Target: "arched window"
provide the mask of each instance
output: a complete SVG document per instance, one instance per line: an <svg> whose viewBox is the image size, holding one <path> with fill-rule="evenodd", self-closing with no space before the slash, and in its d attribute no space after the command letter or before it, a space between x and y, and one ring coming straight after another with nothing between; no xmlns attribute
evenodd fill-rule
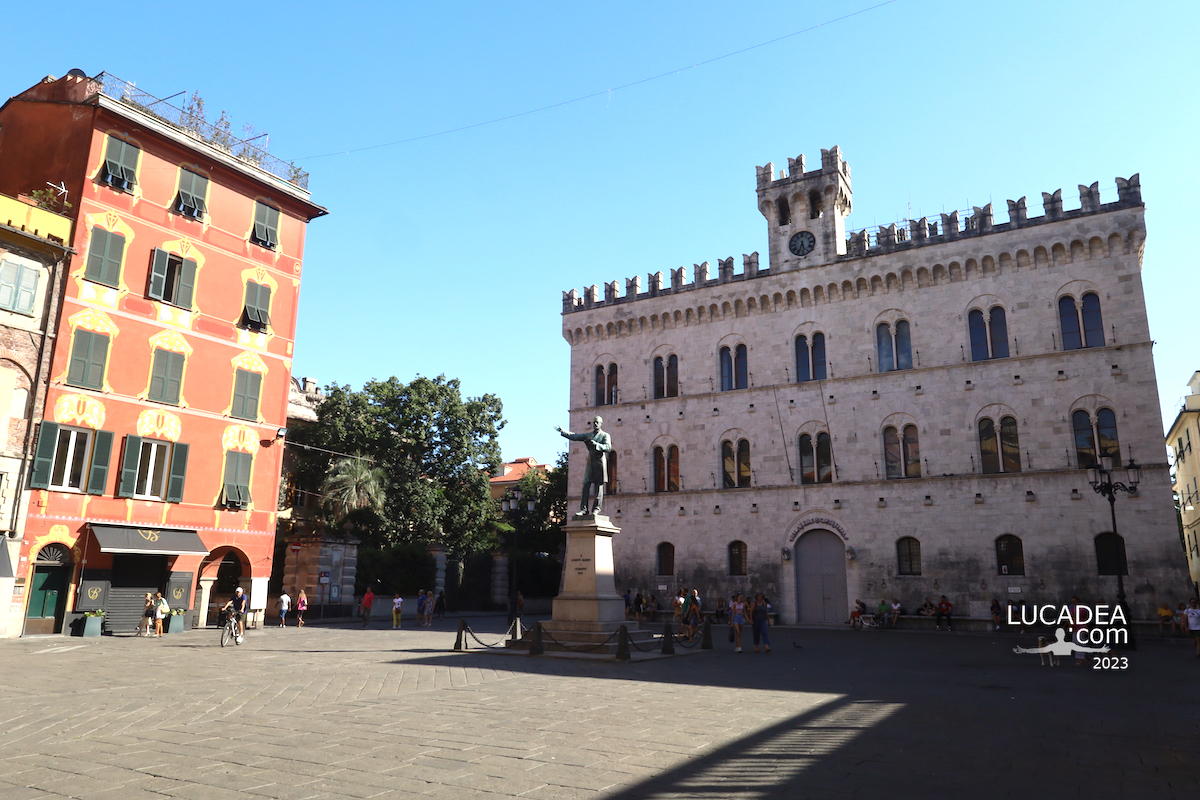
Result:
<svg viewBox="0 0 1200 800"><path fill-rule="evenodd" d="M989 356L986 325L985 319L982 311L976 309L969 312L968 319L972 361L978 361L987 360Z"/></svg>
<svg viewBox="0 0 1200 800"><path fill-rule="evenodd" d="M1097 458L1110 458L1119 464L1120 454L1115 412L1111 409L1102 408L1097 411L1094 423L1087 411L1079 409L1072 414L1072 422L1077 458L1078 468L1085 469L1097 466Z"/></svg>
<svg viewBox="0 0 1200 800"><path fill-rule="evenodd" d="M1003 416L1000 421L999 430L992 419L986 418L979 420L978 426L981 469L984 474L990 474L1004 472L1021 472L1021 467L1016 422L1013 416Z"/></svg>
<svg viewBox="0 0 1200 800"><path fill-rule="evenodd" d="M672 445L665 448L660 446L653 449L654 467L654 492L679 492L679 451L677 446Z"/></svg>
<svg viewBox="0 0 1200 800"><path fill-rule="evenodd" d="M607 455L607 467L608 481L606 487L606 491L610 494L615 494L618 492L617 465L617 453L611 450Z"/></svg>
<svg viewBox="0 0 1200 800"><path fill-rule="evenodd" d="M827 483L832 482L833 473L832 464L831 441L829 434L825 432L819 432L815 438L809 434L802 434L799 440L801 475L801 484Z"/></svg>
<svg viewBox="0 0 1200 800"><path fill-rule="evenodd" d="M597 365L595 369L594 406L602 406L606 404L606 377L604 365Z"/></svg>
<svg viewBox="0 0 1200 800"><path fill-rule="evenodd" d="M736 444L728 440L722 442L722 460L723 482L724 488L745 488L751 485L750 447L748 440L740 439Z"/></svg>
<svg viewBox="0 0 1200 800"><path fill-rule="evenodd" d="M1098 534L1094 539L1097 560L1098 574L1102 576L1117 575L1128 575L1125 547L1123 537L1118 534L1110 532Z"/></svg>
<svg viewBox="0 0 1200 800"><path fill-rule="evenodd" d="M728 546L728 573L732 576L745 576L747 573L747 548L744 542L738 541L733 541Z"/></svg>
<svg viewBox="0 0 1200 800"><path fill-rule="evenodd" d="M778 214L778 225L783 226L790 223L790 207L786 197L779 197L776 202Z"/></svg>
<svg viewBox="0 0 1200 800"><path fill-rule="evenodd" d="M810 219L817 219L822 216L823 206L822 196L818 190L812 190L809 194Z"/></svg>
<svg viewBox="0 0 1200 800"><path fill-rule="evenodd" d="M805 382L811 380L826 380L825 336L819 332L812 335L811 348L807 336L803 335L796 336L795 343L797 382Z"/></svg>
<svg viewBox="0 0 1200 800"><path fill-rule="evenodd" d="M618 366L614 363L610 363L608 369L607 392L606 404L614 404L618 402Z"/></svg>
<svg viewBox="0 0 1200 800"><path fill-rule="evenodd" d="M898 575L921 575L921 554L919 541L912 537L903 537L897 541Z"/></svg>
<svg viewBox="0 0 1200 800"><path fill-rule="evenodd" d="M880 372L911 369L912 365L910 323L905 320L898 320L893 327L881 322L876 328L877 354Z"/></svg>
<svg viewBox="0 0 1200 800"><path fill-rule="evenodd" d="M975 309L969 312L968 317L972 361L980 361L995 358L1007 358L1009 354L1007 339L1006 313L1001 306L993 306L985 316L983 310Z"/></svg>
<svg viewBox="0 0 1200 800"><path fill-rule="evenodd" d="M1007 330L1006 313L1002 307L994 306L989 313L989 323L990 341L992 352L992 358L1006 358L1010 355L1007 339Z"/></svg>
<svg viewBox="0 0 1200 800"><path fill-rule="evenodd" d="M921 477L921 468L918 435L918 428L914 425L906 425L901 432L892 426L885 427L883 431L884 447L885 475L888 479L911 478Z"/></svg>
<svg viewBox="0 0 1200 800"><path fill-rule="evenodd" d="M734 350L734 377L736 389L744 389L748 387L748 352L745 344L738 344Z"/></svg>
<svg viewBox="0 0 1200 800"><path fill-rule="evenodd" d="M721 391L728 391L734 389L733 364L732 350L728 347L722 347L719 352L720 360Z"/></svg>
<svg viewBox="0 0 1200 800"><path fill-rule="evenodd" d="M1103 347L1105 343L1101 310L1098 294L1090 292L1083 295L1078 305L1072 296L1065 296L1059 299L1059 312L1063 346L1064 350L1079 349L1083 347Z"/></svg>
<svg viewBox="0 0 1200 800"><path fill-rule="evenodd" d="M1025 575L1022 541L1017 537L1007 534L997 538L996 543L998 574L1003 575Z"/></svg>
<svg viewBox="0 0 1200 800"><path fill-rule="evenodd" d="M653 393L654 399L659 399L678 396L679 392L678 383L678 358L674 353L664 358L660 356L654 359Z"/></svg>
<svg viewBox="0 0 1200 800"><path fill-rule="evenodd" d="M886 479L897 479L903 477L903 464L901 458L901 451L899 433L895 427L889 426L883 429L885 472Z"/></svg>
<svg viewBox="0 0 1200 800"><path fill-rule="evenodd" d="M663 542L658 545L657 550L657 576L672 576L675 574L674 569L674 563L675 549L672 543Z"/></svg>
<svg viewBox="0 0 1200 800"><path fill-rule="evenodd" d="M616 363L609 363L607 371L603 365L596 365L595 370L595 405L600 406L618 403L618 369Z"/></svg>

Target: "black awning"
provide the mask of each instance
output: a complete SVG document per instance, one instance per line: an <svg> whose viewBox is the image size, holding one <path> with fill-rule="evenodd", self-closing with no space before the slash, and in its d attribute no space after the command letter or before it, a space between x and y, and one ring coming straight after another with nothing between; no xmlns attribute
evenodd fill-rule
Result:
<svg viewBox="0 0 1200 800"><path fill-rule="evenodd" d="M102 552L111 553L127 553L161 555L206 554L210 551L203 543L197 532L193 530L165 529L131 526L124 526L92 524L91 527Z"/></svg>

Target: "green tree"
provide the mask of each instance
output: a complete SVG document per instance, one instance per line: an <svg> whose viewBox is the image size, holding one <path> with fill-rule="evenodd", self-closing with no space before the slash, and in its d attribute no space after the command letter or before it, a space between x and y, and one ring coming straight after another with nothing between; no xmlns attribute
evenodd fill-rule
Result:
<svg viewBox="0 0 1200 800"><path fill-rule="evenodd" d="M337 459L330 464L321 487L321 493L325 501L331 504L340 517L344 517L352 511L368 508L377 512L382 511L385 503L387 477L383 469L373 466L371 461L359 455L355 457Z"/></svg>

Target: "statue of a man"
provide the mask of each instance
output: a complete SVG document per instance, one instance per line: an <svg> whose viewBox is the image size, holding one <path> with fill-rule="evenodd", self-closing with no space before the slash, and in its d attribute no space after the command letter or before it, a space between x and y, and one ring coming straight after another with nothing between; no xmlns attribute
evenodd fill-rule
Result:
<svg viewBox="0 0 1200 800"><path fill-rule="evenodd" d="M590 514L601 514L605 485L608 479L607 470L607 453L612 450L610 434L601 429L602 421L601 416L595 416L591 424L592 428L590 432L575 433L563 430L560 426L555 428L563 437L573 441L582 441L587 448L588 458L584 474L580 509L576 516L580 517L589 515L588 507L591 488L595 486L595 501Z"/></svg>

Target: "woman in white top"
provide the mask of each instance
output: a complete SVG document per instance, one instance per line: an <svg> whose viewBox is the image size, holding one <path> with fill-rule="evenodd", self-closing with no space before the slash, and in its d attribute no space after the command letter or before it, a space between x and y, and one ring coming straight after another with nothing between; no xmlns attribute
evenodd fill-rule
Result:
<svg viewBox="0 0 1200 800"><path fill-rule="evenodd" d="M740 641L742 631L742 627L745 621L746 607L742 593L738 593L734 601L730 604L729 619L729 623L733 630L735 635L735 652L739 653L742 652Z"/></svg>

